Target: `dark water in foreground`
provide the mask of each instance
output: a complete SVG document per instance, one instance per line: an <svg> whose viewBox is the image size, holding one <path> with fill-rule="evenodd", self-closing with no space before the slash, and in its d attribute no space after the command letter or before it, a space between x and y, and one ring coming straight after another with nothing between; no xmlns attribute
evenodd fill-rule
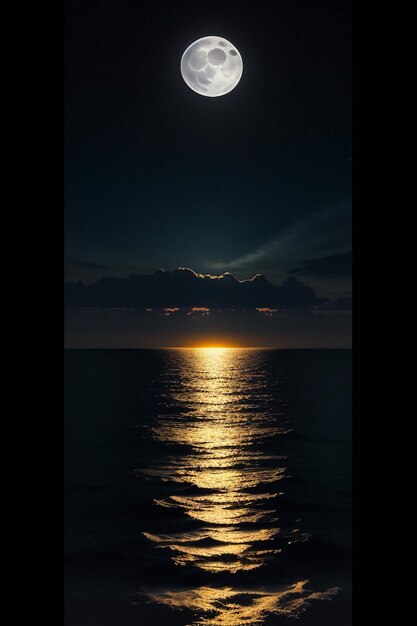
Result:
<svg viewBox="0 0 417 626"><path fill-rule="evenodd" d="M288 624L288 618L298 616L300 625L351 626L351 350L217 350L197 349L193 350L66 350L65 401L66 406L65 429L66 626L194 625L224 626Z"/></svg>

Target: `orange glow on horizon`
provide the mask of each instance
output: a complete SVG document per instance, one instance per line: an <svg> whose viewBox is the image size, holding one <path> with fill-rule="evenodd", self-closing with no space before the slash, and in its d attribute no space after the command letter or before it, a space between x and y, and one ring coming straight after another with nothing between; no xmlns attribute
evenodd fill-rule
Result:
<svg viewBox="0 0 417 626"><path fill-rule="evenodd" d="M184 345L170 346L166 346L166 348L185 349L205 349L210 350L231 349L246 348L246 346L236 343L226 339L209 340L199 339Z"/></svg>
<svg viewBox="0 0 417 626"><path fill-rule="evenodd" d="M239 348L242 346L239 346L227 344L213 343L215 344L198 344L194 346L189 346L192 348L210 350L223 350L232 348Z"/></svg>
<svg viewBox="0 0 417 626"><path fill-rule="evenodd" d="M218 352L230 350L251 350L268 349L261 346L248 346L225 344L221 344L216 343L212 344L200 344L181 346L166 346L165 349L188 350L205 350L209 351Z"/></svg>
<svg viewBox="0 0 417 626"><path fill-rule="evenodd" d="M162 346L162 349L170 350L206 350L209 352L225 352L229 350L266 350L276 348L272 346L258 345L249 343L241 343L238 338L219 337L215 338L208 337L204 337L190 339L176 345L168 345Z"/></svg>
<svg viewBox="0 0 417 626"><path fill-rule="evenodd" d="M225 353L231 350L264 350L277 349L269 346L254 346L238 345L226 344L214 343L212 344L198 344L178 346L165 346L161 349L168 350L194 350L207 351L207 353L219 354Z"/></svg>

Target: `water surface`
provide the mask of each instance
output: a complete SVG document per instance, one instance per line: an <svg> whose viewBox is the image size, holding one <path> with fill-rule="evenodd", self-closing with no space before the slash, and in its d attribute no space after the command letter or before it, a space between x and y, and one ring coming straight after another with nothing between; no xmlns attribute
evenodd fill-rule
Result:
<svg viewBox="0 0 417 626"><path fill-rule="evenodd" d="M287 618L298 616L303 624L350 625L351 460L350 350L301 350L191 349L187 350L79 350L66 352L66 625L103 624L126 626L136 623L223 626L286 623Z"/></svg>

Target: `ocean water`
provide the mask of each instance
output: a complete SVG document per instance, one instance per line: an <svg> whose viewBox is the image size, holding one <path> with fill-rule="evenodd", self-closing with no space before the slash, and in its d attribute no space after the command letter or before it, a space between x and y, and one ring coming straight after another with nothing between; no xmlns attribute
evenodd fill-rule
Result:
<svg viewBox="0 0 417 626"><path fill-rule="evenodd" d="M67 350L65 363L65 626L129 626L133 625L224 626L288 624L289 617L306 626L351 626L351 350L180 349L176 350Z"/></svg>

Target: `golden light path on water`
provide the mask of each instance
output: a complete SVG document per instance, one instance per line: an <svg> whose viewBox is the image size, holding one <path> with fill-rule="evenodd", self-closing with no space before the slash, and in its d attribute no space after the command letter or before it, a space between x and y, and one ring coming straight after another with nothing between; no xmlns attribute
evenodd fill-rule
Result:
<svg viewBox="0 0 417 626"><path fill-rule="evenodd" d="M299 616L309 605L311 601L320 600L329 600L339 592L337 588L330 589L324 592L314 592L307 589L306 585L309 581L300 581L284 588L254 591L248 590L235 590L229 587L222 588L202 587L180 591L171 591L149 592L148 595L152 601L180 610L189 609L202 615L196 618L192 626L252 626L256 624L262 624L270 615L279 615L287 618Z"/></svg>
<svg viewBox="0 0 417 626"><path fill-rule="evenodd" d="M285 458L274 452L266 452L265 442L289 431L284 410L273 409L273 398L267 375L255 349L211 348L178 349L172 353L172 369L165 382L167 391L165 400L171 411L160 415L151 433L159 442L184 450L183 454L169 456L166 464L146 470L147 474L164 481L186 485L189 493L174 494L155 501L159 506L177 509L200 524L197 529L169 534L144 533L157 547L169 549L176 565L195 567L205 572L234 574L259 569L280 552L274 541L278 536L292 540L299 529L284 530L279 527L276 512L280 481L285 477ZM298 581L294 585L261 591L245 591L228 588L202 587L179 591L165 590L148 592L149 599L176 608L188 608L197 612L211 612L210 616L198 617L194 623L215 626L230 626L261 623L267 614L296 615L310 599L323 599L336 592L332 589L323 594L308 591L305 587L307 581ZM298 541L307 538L299 532Z"/></svg>

